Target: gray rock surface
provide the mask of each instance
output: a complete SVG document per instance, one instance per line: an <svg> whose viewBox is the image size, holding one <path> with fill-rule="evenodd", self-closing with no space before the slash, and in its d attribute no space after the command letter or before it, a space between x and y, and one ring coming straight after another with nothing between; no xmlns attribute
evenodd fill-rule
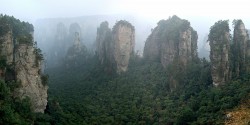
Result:
<svg viewBox="0 0 250 125"><path fill-rule="evenodd" d="M160 61L163 66L163 67L167 67L170 64L174 62L174 61L179 63L182 65L187 65L188 62L194 60L192 59L197 58L197 35L196 31L193 30L188 21L181 19L177 16L173 16L167 20L161 20L158 24L158 25L152 32L146 41L144 49L144 56L147 60L156 61Z"/></svg>
<svg viewBox="0 0 250 125"><path fill-rule="evenodd" d="M36 112L41 112L43 113L46 108L47 102L47 96L48 98L47 92L48 86L42 84L41 75L41 61L37 60L34 47L26 44L21 44L17 46L17 47L15 55L15 65L16 77L17 81L21 83L21 87L20 87L15 91L15 95L20 97L23 98L28 97L31 99L32 109Z"/></svg>

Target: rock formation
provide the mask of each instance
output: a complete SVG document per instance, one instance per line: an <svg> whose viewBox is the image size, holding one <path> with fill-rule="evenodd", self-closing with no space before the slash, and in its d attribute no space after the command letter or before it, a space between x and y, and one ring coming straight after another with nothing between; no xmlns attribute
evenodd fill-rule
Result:
<svg viewBox="0 0 250 125"><path fill-rule="evenodd" d="M112 57L111 50L111 44L110 46L112 39L111 32L111 28L110 30L109 25L107 21L101 23L99 28L97 29L96 44L96 50L99 60L101 63L102 64L107 64L109 60L113 60L110 58Z"/></svg>
<svg viewBox="0 0 250 125"><path fill-rule="evenodd" d="M96 45L97 50L96 51L100 61L103 64L108 65L108 69L115 69L117 73L126 72L129 63L130 55L134 53L135 39L135 30L133 26L128 22L123 20L117 22L113 28L111 34L111 30L108 27L108 23L106 22L101 23L101 24L97 31Z"/></svg>
<svg viewBox="0 0 250 125"><path fill-rule="evenodd" d="M41 72L41 62L43 58L40 50L35 45L33 39L33 27L30 23L21 22L13 17L5 16L0 17L0 55L6 59L7 67L11 68L13 73L9 73L5 70L4 72L6 72L5 77L9 77L4 79L7 81L10 80L14 80L18 83L20 83L19 87L15 89L13 95L21 98L29 97L31 102L32 108L35 112L44 112L47 104L47 91L48 87L42 79L43 76ZM11 74L13 76L7 76ZM5 21L10 20L12 21Z"/></svg>
<svg viewBox="0 0 250 125"><path fill-rule="evenodd" d="M68 47L69 49L69 43L71 42L68 42L68 34L67 32L68 30L64 24L65 23L58 23L56 29L55 35L52 43L54 44L52 46L51 44L47 57L47 63L49 67L55 67L61 64L61 60L64 58L67 52Z"/></svg>
<svg viewBox="0 0 250 125"><path fill-rule="evenodd" d="M1 37L0 38L0 46L1 44L0 49L1 52L0 53L1 54L0 56L5 56L6 58L6 62L7 64L11 64L13 61L13 51L14 47L13 42L13 38L12 34L13 35L11 30L8 31L8 32Z"/></svg>
<svg viewBox="0 0 250 125"><path fill-rule="evenodd" d="M211 74L213 82L213 85L217 86L220 85L224 84L229 80L230 76L229 66L230 62L229 56L230 46L230 35L229 31L230 31L228 23L228 21L217 21L210 29L209 38L209 42L211 50L210 52L211 68Z"/></svg>
<svg viewBox="0 0 250 125"><path fill-rule="evenodd" d="M82 61L86 60L87 52L87 48L82 44L80 40L80 36L78 32L75 32L75 36L74 41L72 46L70 47L69 48L66 55L66 60L71 63L72 65L76 65L81 63ZM73 60L73 63L72 63Z"/></svg>
<svg viewBox="0 0 250 125"><path fill-rule="evenodd" d="M162 20L158 22L158 26L154 29L146 41L144 49L144 56L147 60L156 61L160 61L163 66L166 67L170 64L176 61L183 65L187 65L188 62L196 58L197 58L197 38L198 38L197 34L190 25L190 23L186 20L181 19L177 16L173 16L167 20Z"/></svg>
<svg viewBox="0 0 250 125"><path fill-rule="evenodd" d="M238 77L238 76L243 74L246 73L247 69L249 71L248 65L250 55L249 37L246 29L245 28L244 23L240 20L236 20L234 25L235 25L234 29L233 44L232 52L233 56L233 63L234 65L233 70L234 76Z"/></svg>
<svg viewBox="0 0 250 125"><path fill-rule="evenodd" d="M134 28L129 22L120 20L122 21L117 22L113 28L112 34L113 44L112 44L114 48L113 54L116 64L116 68L118 73L127 71L127 66L128 68L129 60L132 53L133 55L135 43L135 30Z"/></svg>
<svg viewBox="0 0 250 125"><path fill-rule="evenodd" d="M24 98L27 96L30 98L32 106L35 112L44 112L45 109L47 104L47 92L48 86L43 84L42 82L43 82L41 78L41 60L38 59L35 51L36 51L34 47L31 45L23 44L17 45L17 46L15 54L15 64L16 78L17 82L21 82L21 87L16 90L16 94L22 98Z"/></svg>

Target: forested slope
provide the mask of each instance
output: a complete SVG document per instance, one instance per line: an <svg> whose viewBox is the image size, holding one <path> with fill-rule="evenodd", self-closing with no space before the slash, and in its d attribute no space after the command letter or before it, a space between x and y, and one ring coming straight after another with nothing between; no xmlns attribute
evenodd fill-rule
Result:
<svg viewBox="0 0 250 125"><path fill-rule="evenodd" d="M53 123L60 124L224 124L226 111L238 105L241 99L247 98L247 94L250 92L249 81L250 76L246 75L240 79L233 80L225 86L217 88L213 87L210 72L210 63L203 59L194 64L189 64L186 72L178 72L178 69L164 69L160 63L152 62L148 62L141 58L135 56L130 62L129 71L123 74L110 76L104 73L98 62L97 57L93 56L88 62L78 67L65 69L61 67L57 69L52 69L47 71L50 75L50 80L49 84L50 88L49 93L50 97L47 112L50 116ZM175 73L180 76L179 78L182 82L181 86L173 91L170 91L168 79L168 75Z"/></svg>

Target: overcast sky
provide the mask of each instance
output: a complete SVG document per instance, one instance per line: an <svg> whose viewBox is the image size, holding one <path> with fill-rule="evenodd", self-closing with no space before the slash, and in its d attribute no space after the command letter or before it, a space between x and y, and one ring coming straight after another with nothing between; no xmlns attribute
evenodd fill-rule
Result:
<svg viewBox="0 0 250 125"><path fill-rule="evenodd" d="M73 17L87 15L113 14L127 14L145 17L150 19L155 20L165 19L174 14L178 15L179 17L187 19L193 17L195 18L206 17L218 19L241 19L250 21L250 17L249 13L250 3L248 0L0 0L0 13L11 15L24 21L28 21L32 23L39 18L64 17Z"/></svg>

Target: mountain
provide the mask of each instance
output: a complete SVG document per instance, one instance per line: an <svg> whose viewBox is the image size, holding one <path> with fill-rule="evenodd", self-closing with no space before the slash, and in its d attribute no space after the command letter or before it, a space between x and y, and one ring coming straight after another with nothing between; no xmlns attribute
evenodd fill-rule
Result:
<svg viewBox="0 0 250 125"><path fill-rule="evenodd" d="M177 16L173 16L167 20L162 20L158 22L158 26L154 29L148 38L145 44L144 51L144 57L147 59L151 60L160 61L164 67L166 67L174 62L179 62L181 66L182 65L187 65L187 63L191 61L196 58L197 58L197 42L198 36L196 31L194 31L190 24L187 20L181 19Z"/></svg>
<svg viewBox="0 0 250 125"><path fill-rule="evenodd" d="M100 27L98 29L96 41L97 49L96 51L98 55L99 59L102 65L104 62L104 60L106 60L105 65L108 66L106 65L112 66L107 69L115 69L117 73L126 72L129 64L130 56L134 55L135 37L135 30L134 26L130 23L124 20L119 20L112 29L112 32L108 27L108 23L106 22L101 23Z"/></svg>

